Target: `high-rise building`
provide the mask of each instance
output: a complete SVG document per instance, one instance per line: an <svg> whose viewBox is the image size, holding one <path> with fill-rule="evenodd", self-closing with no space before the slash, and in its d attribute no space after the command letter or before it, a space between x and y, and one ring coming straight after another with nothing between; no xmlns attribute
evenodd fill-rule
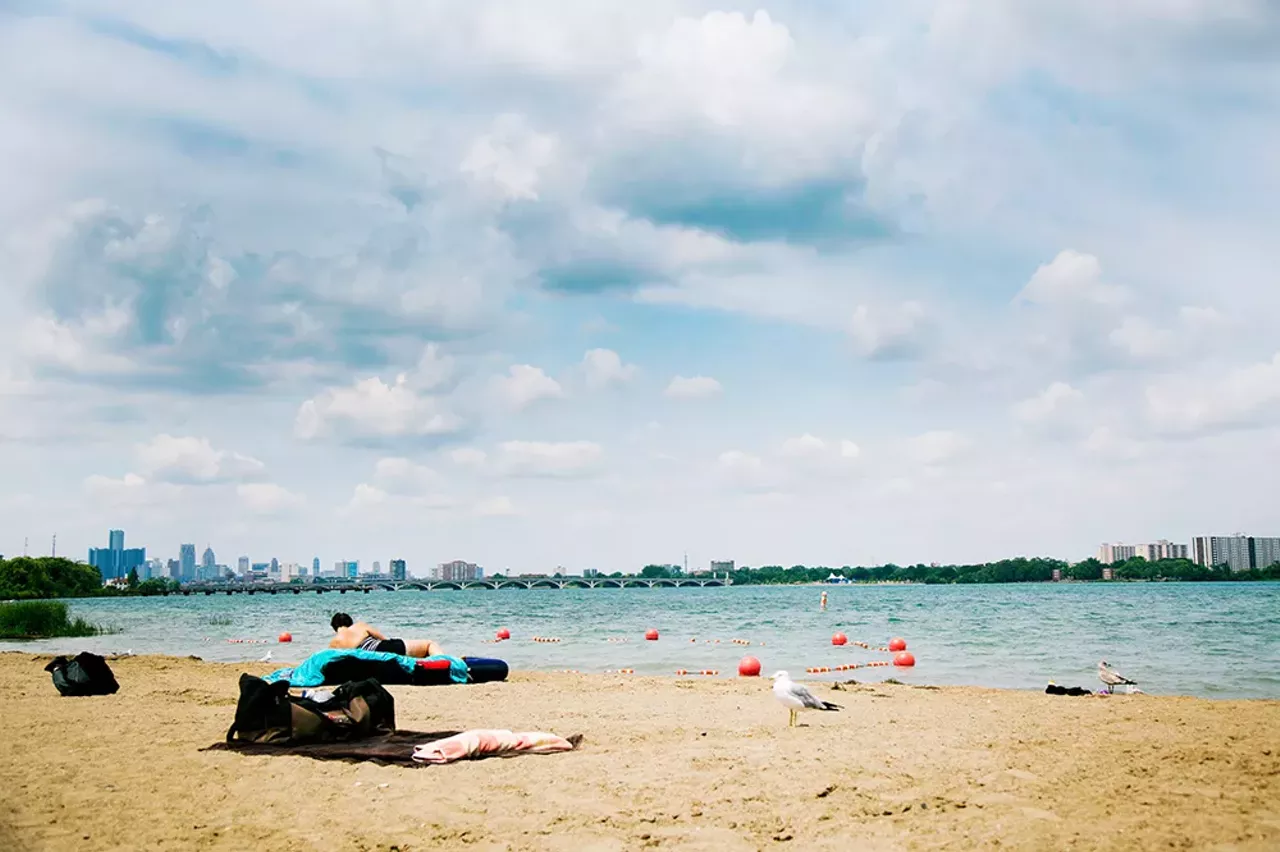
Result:
<svg viewBox="0 0 1280 852"><path fill-rule="evenodd" d="M340 578L346 576L346 566L347 564L345 560L339 560L334 563L333 572L331 576L336 578Z"/></svg>
<svg viewBox="0 0 1280 852"><path fill-rule="evenodd" d="M379 575L381 572L381 565L379 560L373 560L371 568L371 574L375 576Z"/></svg>
<svg viewBox="0 0 1280 852"><path fill-rule="evenodd" d="M1135 557L1137 551L1136 546L1130 545L1103 543L1099 549L1098 561L1105 565L1109 565L1126 561Z"/></svg>
<svg viewBox="0 0 1280 852"><path fill-rule="evenodd" d="M1209 566L1227 565L1234 572L1268 567L1280 561L1280 537L1254 537L1238 534L1233 536L1197 536L1191 540L1191 557L1197 564Z"/></svg>
<svg viewBox="0 0 1280 852"><path fill-rule="evenodd" d="M278 574L280 570L278 558L272 557L270 564L270 573L274 574Z"/></svg>
<svg viewBox="0 0 1280 852"><path fill-rule="evenodd" d="M312 576L319 577L321 569L321 563L318 556L313 558L312 565Z"/></svg>
<svg viewBox="0 0 1280 852"><path fill-rule="evenodd" d="M166 565L166 573L168 578L175 581L180 580L181 574L180 562L176 559L168 559Z"/></svg>
<svg viewBox="0 0 1280 852"><path fill-rule="evenodd" d="M196 564L195 545L192 543L185 543L180 545L180 582L187 583L194 581L196 574Z"/></svg>
<svg viewBox="0 0 1280 852"><path fill-rule="evenodd" d="M389 564L390 572L393 580L400 581L406 580L407 576L405 559L392 559Z"/></svg>
<svg viewBox="0 0 1280 852"><path fill-rule="evenodd" d="M461 582L479 579L483 577L483 569L478 565L460 560L455 560L450 562L440 563L433 573L435 579L453 582Z"/></svg>
<svg viewBox="0 0 1280 852"><path fill-rule="evenodd" d="M720 561L712 560L710 563L710 571L713 573L729 573L735 570L735 560Z"/></svg>
<svg viewBox="0 0 1280 852"><path fill-rule="evenodd" d="M1166 539L1153 543L1135 545L1135 556L1140 557L1150 562L1168 559L1188 559L1188 545L1171 543Z"/></svg>
<svg viewBox="0 0 1280 852"><path fill-rule="evenodd" d="M198 578L203 581L210 581L217 580L219 576L215 554L211 547L207 546L202 555L198 574Z"/></svg>
<svg viewBox="0 0 1280 852"><path fill-rule="evenodd" d="M133 570L140 569L146 561L145 548L124 549L124 532L120 530L109 530L109 548L90 548L88 556L89 565L98 569L104 581L125 577Z"/></svg>
<svg viewBox="0 0 1280 852"><path fill-rule="evenodd" d="M345 577L349 579L356 579L359 574L359 560L354 561L348 561L345 565Z"/></svg>
<svg viewBox="0 0 1280 852"><path fill-rule="evenodd" d="M238 559L237 568L237 573L242 576L246 575L250 569L250 557L241 555Z"/></svg>

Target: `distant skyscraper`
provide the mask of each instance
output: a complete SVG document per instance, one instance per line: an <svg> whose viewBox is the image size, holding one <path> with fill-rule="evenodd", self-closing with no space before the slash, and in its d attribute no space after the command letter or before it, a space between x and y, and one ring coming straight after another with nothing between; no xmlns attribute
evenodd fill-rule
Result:
<svg viewBox="0 0 1280 852"><path fill-rule="evenodd" d="M176 559L168 559L166 566L166 572L168 578L175 581L180 580L180 562Z"/></svg>
<svg viewBox="0 0 1280 852"><path fill-rule="evenodd" d="M250 569L250 560L248 556L240 556L238 560L238 573L242 576L247 574Z"/></svg>
<svg viewBox="0 0 1280 852"><path fill-rule="evenodd" d="M312 565L312 576L317 578L320 574L321 570L321 563L318 556L313 558Z"/></svg>
<svg viewBox="0 0 1280 852"><path fill-rule="evenodd" d="M124 532L120 530L109 530L109 548L90 548L88 563L98 569L104 581L127 576L131 570L142 568L146 560L145 548L124 549Z"/></svg>
<svg viewBox="0 0 1280 852"><path fill-rule="evenodd" d="M406 579L406 562L402 559L392 559L389 566L391 574L393 580L402 581Z"/></svg>
<svg viewBox="0 0 1280 852"><path fill-rule="evenodd" d="M379 575L381 572L381 565L379 560L372 561L371 574L375 575Z"/></svg>
<svg viewBox="0 0 1280 852"><path fill-rule="evenodd" d="M483 578L483 569L473 563L469 563L462 560L455 560L450 562L440 563L434 573L435 579L453 582L461 582Z"/></svg>
<svg viewBox="0 0 1280 852"><path fill-rule="evenodd" d="M201 562L201 566L207 574L214 571L217 565L215 553L208 545L202 555Z"/></svg>
<svg viewBox="0 0 1280 852"><path fill-rule="evenodd" d="M348 561L346 564L346 569L345 576L349 579L354 579L358 577L359 571L359 560L355 561Z"/></svg>
<svg viewBox="0 0 1280 852"><path fill-rule="evenodd" d="M269 569L272 574L278 574L280 570L278 559L272 556L270 563L270 569Z"/></svg>
<svg viewBox="0 0 1280 852"><path fill-rule="evenodd" d="M195 544L184 543L180 545L180 578L181 582L188 583L193 581L196 576L196 565Z"/></svg>

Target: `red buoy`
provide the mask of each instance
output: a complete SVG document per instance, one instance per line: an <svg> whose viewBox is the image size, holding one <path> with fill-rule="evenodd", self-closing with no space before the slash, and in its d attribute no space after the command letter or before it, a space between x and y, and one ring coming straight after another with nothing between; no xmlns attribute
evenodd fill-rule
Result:
<svg viewBox="0 0 1280 852"><path fill-rule="evenodd" d="M659 639L659 634L658 630L650 628L652 629L647 630L645 634L645 639L651 641L655 641Z"/></svg>
<svg viewBox="0 0 1280 852"><path fill-rule="evenodd" d="M907 650L907 644L903 638L897 637L890 639L888 647L891 652L899 652Z"/></svg>
<svg viewBox="0 0 1280 852"><path fill-rule="evenodd" d="M894 657L893 662L895 666L904 667L911 667L915 665L915 658L909 651L900 651Z"/></svg>
<svg viewBox="0 0 1280 852"><path fill-rule="evenodd" d="M510 631L506 628L500 628L496 633L496 639L500 641L510 639Z"/></svg>
<svg viewBox="0 0 1280 852"><path fill-rule="evenodd" d="M738 667L738 675L744 677L756 677L760 675L761 669L761 662L756 658L752 656L745 656L740 661Z"/></svg>
<svg viewBox="0 0 1280 852"><path fill-rule="evenodd" d="M832 635L831 642L832 644L838 646L844 646L848 641L847 637L843 632L838 632Z"/></svg>
<svg viewBox="0 0 1280 852"><path fill-rule="evenodd" d="M292 640L292 634L286 631L281 633L278 638L279 643L290 643Z"/></svg>

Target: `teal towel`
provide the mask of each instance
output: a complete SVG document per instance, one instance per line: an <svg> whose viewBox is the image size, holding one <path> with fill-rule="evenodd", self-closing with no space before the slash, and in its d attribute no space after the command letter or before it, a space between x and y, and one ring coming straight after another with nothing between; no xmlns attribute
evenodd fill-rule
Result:
<svg viewBox="0 0 1280 852"><path fill-rule="evenodd" d="M296 667L280 669L265 676L267 683L285 679L294 687L315 687L325 685L323 670L326 665L336 659L345 656L354 656L368 660L397 662L409 674L413 674L419 658L384 652L378 652L361 649L324 649L313 654ZM469 679L468 667L462 659L446 655L424 658L434 660L448 660L450 665L450 676L454 683L467 683Z"/></svg>

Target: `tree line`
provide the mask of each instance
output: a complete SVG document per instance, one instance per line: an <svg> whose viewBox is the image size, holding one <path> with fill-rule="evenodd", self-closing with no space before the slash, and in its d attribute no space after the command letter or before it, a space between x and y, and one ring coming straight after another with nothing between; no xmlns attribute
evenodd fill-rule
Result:
<svg viewBox="0 0 1280 852"><path fill-rule="evenodd" d="M1202 566L1185 559L1171 559L1151 561L1138 557L1106 567L1094 557L1072 564L1062 560L1038 557L1001 560L995 562L955 565L904 565L888 564L874 567L790 566L771 565L756 567L740 566L729 572L733 585L777 585L804 584L825 581L833 574L857 583L904 582L934 584L1051 582L1056 569L1063 580L1092 581L1102 580L1104 568L1111 566L1115 580L1178 581L1237 581L1280 580L1280 562L1258 570L1233 571L1226 566ZM679 576L667 565L646 565L641 572L641 577L662 578ZM697 572L689 576L710 576L710 572Z"/></svg>
<svg viewBox="0 0 1280 852"><path fill-rule="evenodd" d="M136 570L131 570L125 588L105 588L99 568L61 557L18 557L9 559L0 559L0 600L19 600L130 595L155 595L178 588L177 582L169 579L139 580Z"/></svg>

